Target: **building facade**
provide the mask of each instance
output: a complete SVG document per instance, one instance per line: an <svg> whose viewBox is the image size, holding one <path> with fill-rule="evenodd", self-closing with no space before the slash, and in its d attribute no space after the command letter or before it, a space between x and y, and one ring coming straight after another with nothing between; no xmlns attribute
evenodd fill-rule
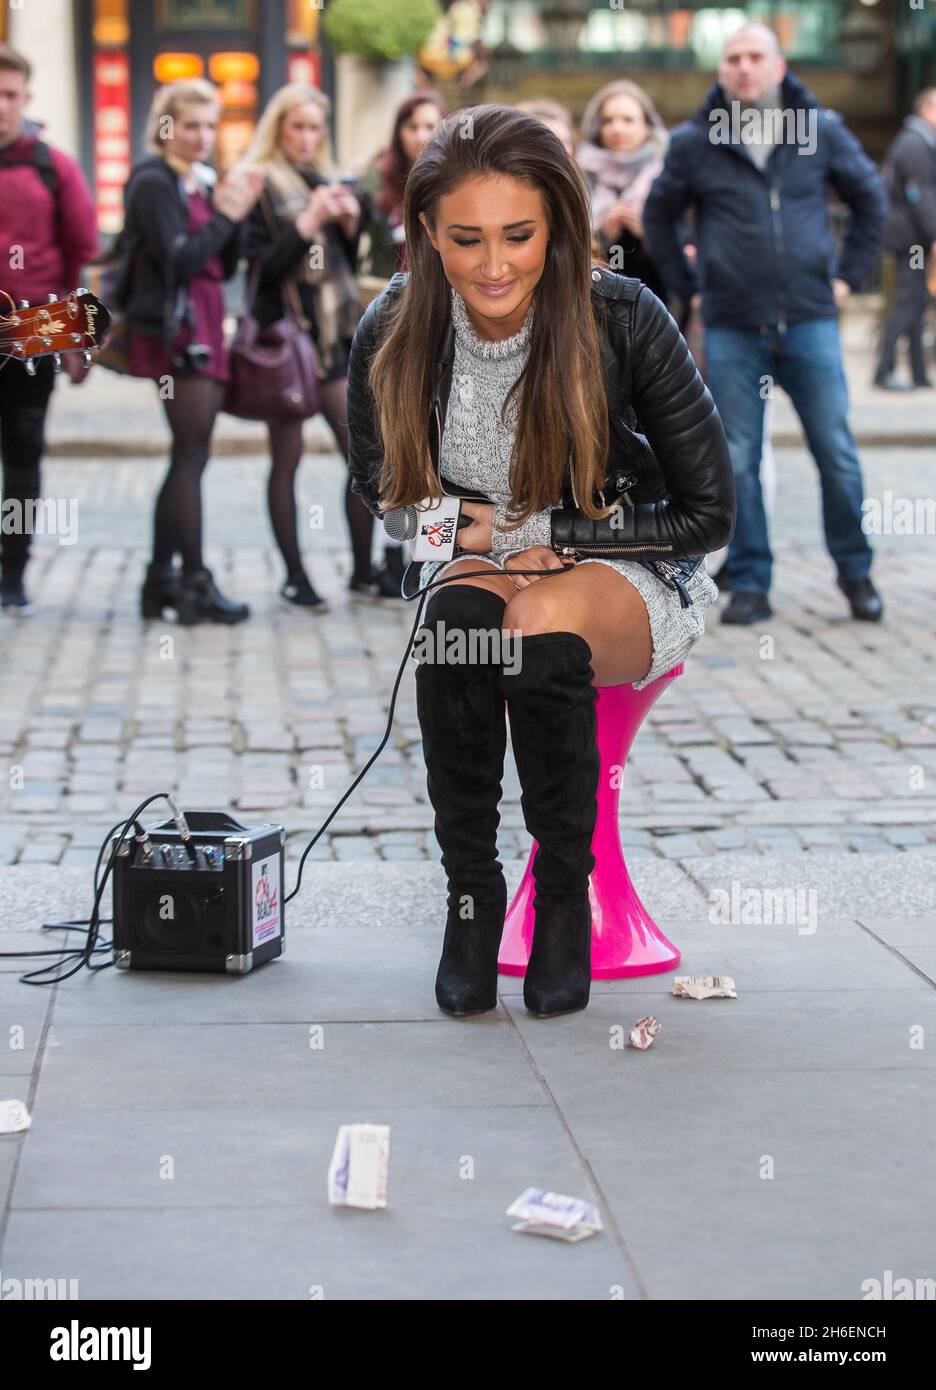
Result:
<svg viewBox="0 0 936 1390"><path fill-rule="evenodd" d="M425 47L421 72L411 60L378 69L351 56L334 59L321 31L322 0L40 0L0 0L0 36L25 53L35 66L31 114L45 122L47 137L79 157L95 188L101 231L114 232L120 226L121 192L130 164L139 157L147 107L158 83L196 74L217 82L222 108L218 162L227 167L247 144L263 102L282 82L303 77L319 86L333 101L333 144L341 165L354 168L386 141L396 103L416 82L433 81L452 106L548 95L565 103L577 119L598 86L624 75L646 87L670 126L694 110L709 85L724 36L746 19L761 19L775 27L792 66L824 103L838 109L875 158L880 158L918 89L936 83L936 0L754 0L742 5L705 0L473 0L441 0L453 21ZM473 9L479 42L469 67L454 72L459 27L471 29Z"/></svg>

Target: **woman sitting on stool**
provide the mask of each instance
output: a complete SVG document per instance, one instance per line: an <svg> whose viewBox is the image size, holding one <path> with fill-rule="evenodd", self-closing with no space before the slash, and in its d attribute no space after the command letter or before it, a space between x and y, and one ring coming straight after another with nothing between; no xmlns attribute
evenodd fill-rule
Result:
<svg viewBox="0 0 936 1390"><path fill-rule="evenodd" d="M519 660L445 661L450 648L416 667L416 698L436 830L448 883L448 916L435 994L441 1009L456 1015L495 1008L498 952L506 910L506 887L496 841L508 709L526 827L537 842L534 940L523 989L526 1006L540 1016L584 1008L589 998L591 917L588 894L599 766L595 685L646 684L682 661L703 632L705 610L718 596L702 560L732 535L735 510L734 480L723 427L670 313L642 283L592 266L588 188L561 141L534 118L500 105L457 111L427 142L407 181L405 209L409 265L366 310L353 340L349 377L349 422L354 486L376 514L459 489L490 496L490 503L462 503L473 523L457 533L463 556L421 566L420 586L444 570L460 578L435 590L427 604L427 633L464 629L461 654L485 647L476 631L519 633Z"/></svg>

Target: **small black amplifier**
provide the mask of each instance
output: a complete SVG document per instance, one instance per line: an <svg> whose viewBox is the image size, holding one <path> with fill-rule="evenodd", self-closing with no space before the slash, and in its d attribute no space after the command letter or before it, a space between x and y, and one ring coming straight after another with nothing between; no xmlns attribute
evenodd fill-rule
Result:
<svg viewBox="0 0 936 1390"><path fill-rule="evenodd" d="M190 835L187 843L173 818L146 828L146 838L130 835L120 843L113 866L113 946L118 968L243 974L284 952L284 827L270 822L249 830L224 812L189 812L184 817ZM112 837L111 853L119 836Z"/></svg>

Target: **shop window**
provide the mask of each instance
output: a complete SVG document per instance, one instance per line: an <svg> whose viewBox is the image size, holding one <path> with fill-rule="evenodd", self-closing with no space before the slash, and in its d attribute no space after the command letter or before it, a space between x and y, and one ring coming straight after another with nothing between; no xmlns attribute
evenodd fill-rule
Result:
<svg viewBox="0 0 936 1390"><path fill-rule="evenodd" d="M484 40L492 48L505 39L529 59L544 66L602 66L612 61L638 67L674 66L712 69L727 35L746 21L761 20L775 29L788 59L838 67L842 61L840 39L843 23L851 8L853 0L751 0L745 4L719 4L706 0L630 0L623 6L558 4L553 0L491 0L485 23Z"/></svg>

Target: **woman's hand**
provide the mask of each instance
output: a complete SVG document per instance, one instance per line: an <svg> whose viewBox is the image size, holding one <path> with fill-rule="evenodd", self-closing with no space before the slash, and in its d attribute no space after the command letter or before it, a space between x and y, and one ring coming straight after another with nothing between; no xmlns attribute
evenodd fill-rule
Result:
<svg viewBox="0 0 936 1390"><path fill-rule="evenodd" d="M480 503L464 500L461 504L461 514L472 518L472 525L457 529L456 544L462 549L475 553L483 553L490 552L492 547L492 528L494 507L493 503Z"/></svg>
<svg viewBox="0 0 936 1390"><path fill-rule="evenodd" d="M339 184L336 188L333 204L335 218L346 238L350 240L354 238L361 216L361 208L358 200L347 185Z"/></svg>
<svg viewBox="0 0 936 1390"><path fill-rule="evenodd" d="M612 243L620 231L627 205L618 198L609 208L602 220L600 226L602 231L608 240Z"/></svg>
<svg viewBox="0 0 936 1390"><path fill-rule="evenodd" d="M644 226L641 214L634 206L625 204L621 217L621 224L628 229L637 240L642 240L644 235Z"/></svg>
<svg viewBox="0 0 936 1390"><path fill-rule="evenodd" d="M317 239L325 222L333 219L334 191L330 185L320 184L311 190L306 206L295 220L296 230L303 239L310 242Z"/></svg>
<svg viewBox="0 0 936 1390"><path fill-rule="evenodd" d="M258 200L264 184L264 176L261 170L254 168L234 168L215 187L212 196L212 204L215 210L225 215L235 222L241 222L248 214Z"/></svg>
<svg viewBox="0 0 936 1390"><path fill-rule="evenodd" d="M303 238L310 241L318 238L326 222L337 222L348 239L353 237L360 219L361 211L358 200L346 185L336 184L321 184L311 191L307 206L297 218L295 224L297 230Z"/></svg>
<svg viewBox="0 0 936 1390"><path fill-rule="evenodd" d="M545 571L565 568L565 564L560 556L548 546L536 546L511 556L505 562L505 570L509 573L511 568L522 569L539 569ZM538 581L541 575L518 575L512 578L516 588L521 589Z"/></svg>

